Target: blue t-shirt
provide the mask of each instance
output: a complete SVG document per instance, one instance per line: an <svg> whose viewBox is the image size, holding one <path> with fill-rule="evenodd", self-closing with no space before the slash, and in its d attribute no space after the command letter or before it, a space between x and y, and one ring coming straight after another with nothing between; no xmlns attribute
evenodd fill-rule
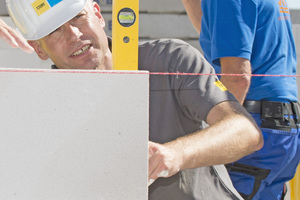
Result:
<svg viewBox="0 0 300 200"><path fill-rule="evenodd" d="M204 52L206 58L214 67L217 73L221 73L220 63L219 58L226 57L240 57L250 60L253 74L278 75L296 75L296 53L294 41L292 33L290 14L285 0L202 0L202 8L203 12L201 32L199 41ZM253 76L251 80L251 84L246 99L249 100L261 100L259 99L278 101L297 101L297 86L295 77Z"/></svg>

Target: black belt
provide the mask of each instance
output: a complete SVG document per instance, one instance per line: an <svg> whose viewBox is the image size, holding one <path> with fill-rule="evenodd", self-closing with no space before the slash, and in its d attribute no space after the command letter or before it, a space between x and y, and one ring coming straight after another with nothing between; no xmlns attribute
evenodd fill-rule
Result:
<svg viewBox="0 0 300 200"><path fill-rule="evenodd" d="M283 102L263 101L256 101L246 100L243 105L246 110L250 113L257 113L262 114L262 117L267 118L283 118L284 115L292 115L295 113L293 107L292 103L287 102Z"/></svg>
<svg viewBox="0 0 300 200"><path fill-rule="evenodd" d="M243 105L246 110L250 113L257 113L261 114L260 119L261 117L261 122L260 127L263 128L273 129L291 132L293 128L294 129L299 129L300 127L299 123L300 121L300 107L298 102L283 102L263 101L245 101ZM296 133L298 132L293 132Z"/></svg>

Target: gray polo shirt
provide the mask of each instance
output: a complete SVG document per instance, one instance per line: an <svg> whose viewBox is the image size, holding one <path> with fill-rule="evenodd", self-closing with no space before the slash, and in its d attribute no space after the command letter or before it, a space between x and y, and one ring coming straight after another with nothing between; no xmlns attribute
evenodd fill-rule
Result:
<svg viewBox="0 0 300 200"><path fill-rule="evenodd" d="M150 75L150 140L159 143L164 143L173 140L177 138L202 129L202 125L205 121L210 110L216 105L221 102L235 99L228 91L224 91L220 85L216 76L211 74L215 73L213 69L198 51L186 43L180 40L168 39L162 39L139 43L139 69L152 72L187 73L200 73L206 75ZM239 199L238 195L231 183L230 179L224 166L220 166L206 167L184 170L169 178L158 178L149 188L149 200L196 200L201 199L212 200Z"/></svg>
<svg viewBox="0 0 300 200"><path fill-rule="evenodd" d="M177 73L200 73L204 75L150 75L150 104L149 139L154 142L163 143L167 142L196 131L203 129L203 125L210 110L216 105L221 102L231 100L236 101L234 97L227 91L223 91L216 76L211 74L215 73L214 70L203 57L200 52L183 41L174 39L161 39L139 43L139 70L146 70L150 72ZM149 200L227 200L243 199L233 187L225 167L222 165L184 170L169 178L158 178L149 188ZM110 47L112 38L108 38ZM53 64L52 68L57 69Z"/></svg>

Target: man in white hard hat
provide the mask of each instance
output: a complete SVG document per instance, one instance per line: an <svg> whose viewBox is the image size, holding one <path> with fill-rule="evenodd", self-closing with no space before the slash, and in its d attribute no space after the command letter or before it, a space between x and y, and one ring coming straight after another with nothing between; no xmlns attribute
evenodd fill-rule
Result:
<svg viewBox="0 0 300 200"><path fill-rule="evenodd" d="M223 86L215 75L213 70L198 51L189 45L179 40L162 39L140 43L139 48L139 69L150 71L150 106L149 127L150 136L149 149L149 200L166 200L231 199L242 199L233 187L225 168L222 164L234 161L261 148L263 144L261 134L252 119L237 101ZM29 42L40 58L44 60L50 58L54 63L53 68L64 69L87 69L108 70L112 69L111 39L107 37L103 29L105 24L98 4L89 0L47 0L42 4L38 4L42 1L7 0L7 5L10 15L21 33ZM188 73L199 73L211 75L193 75L164 76L151 72ZM203 122L208 123L209 127L202 129Z"/></svg>

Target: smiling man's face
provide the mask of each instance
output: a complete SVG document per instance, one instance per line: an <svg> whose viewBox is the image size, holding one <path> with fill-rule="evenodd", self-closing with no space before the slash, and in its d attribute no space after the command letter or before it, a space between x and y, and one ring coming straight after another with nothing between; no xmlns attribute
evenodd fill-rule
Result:
<svg viewBox="0 0 300 200"><path fill-rule="evenodd" d="M100 7L96 3L88 2L84 9L75 17L48 35L38 41L31 41L29 42L34 48L39 57L43 60L50 58L59 69L91 69L112 70L112 64L111 53L108 44L107 36L104 31L105 23L100 11Z"/></svg>

